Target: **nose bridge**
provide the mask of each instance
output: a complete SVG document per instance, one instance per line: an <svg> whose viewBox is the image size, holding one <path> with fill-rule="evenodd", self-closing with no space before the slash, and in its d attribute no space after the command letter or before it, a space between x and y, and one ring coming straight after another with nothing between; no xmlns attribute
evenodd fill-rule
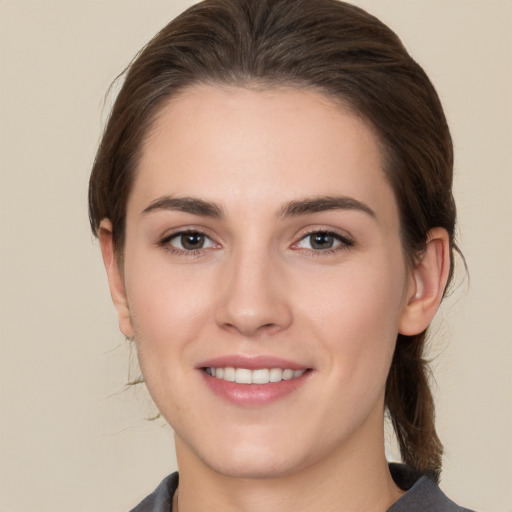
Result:
<svg viewBox="0 0 512 512"><path fill-rule="evenodd" d="M264 244L248 244L235 247L224 263L224 267L220 278L222 282L217 311L217 323L221 326L235 329L246 336L251 336L263 331L276 331L287 327L291 321L291 311L287 302L284 283L285 279L283 265L278 256L272 249Z"/></svg>

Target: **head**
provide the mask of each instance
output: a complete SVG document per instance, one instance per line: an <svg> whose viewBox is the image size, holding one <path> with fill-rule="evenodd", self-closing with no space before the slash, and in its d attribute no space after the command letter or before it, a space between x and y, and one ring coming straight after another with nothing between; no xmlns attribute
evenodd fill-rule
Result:
<svg viewBox="0 0 512 512"><path fill-rule="evenodd" d="M109 219L117 263L123 269L127 206L136 178L144 144L164 107L194 86L233 87L264 91L288 88L319 93L372 128L378 142L383 173L393 192L399 215L401 244L407 265L414 265L424 255L432 229L441 228L447 232L450 249L449 283L452 273L452 256L454 249L455 208L452 193L453 154L450 134L438 96L424 71L409 55L396 35L377 19L357 7L334 0L207 0L192 7L169 24L144 48L130 66L114 106L98 151L90 181L89 200L91 228L98 235L102 220ZM428 368L423 356L426 331L409 335L399 333L386 385L386 404L396 432L404 461L418 470L439 476L442 448L435 431L433 401L428 382Z"/></svg>

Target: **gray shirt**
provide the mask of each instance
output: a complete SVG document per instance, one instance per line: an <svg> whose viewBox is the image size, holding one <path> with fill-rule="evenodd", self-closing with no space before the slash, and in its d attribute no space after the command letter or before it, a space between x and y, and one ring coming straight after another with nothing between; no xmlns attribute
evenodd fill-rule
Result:
<svg viewBox="0 0 512 512"><path fill-rule="evenodd" d="M402 489L406 491L399 500L390 507L387 512L472 512L467 509L458 506L445 496L436 483L426 476L418 475L402 464L390 464L390 470L396 484ZM179 482L178 473L173 473L164 479L154 492L129 512L172 512L172 501Z"/></svg>

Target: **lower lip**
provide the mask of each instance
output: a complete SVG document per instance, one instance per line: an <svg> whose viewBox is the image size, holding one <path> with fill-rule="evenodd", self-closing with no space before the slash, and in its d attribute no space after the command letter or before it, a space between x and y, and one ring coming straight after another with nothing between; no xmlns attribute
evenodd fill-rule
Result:
<svg viewBox="0 0 512 512"><path fill-rule="evenodd" d="M305 383L311 371L307 371L299 377L288 380L282 380L278 382L265 384L242 384L234 382L230 382L210 376L204 370L200 370L206 383L215 394L225 400L233 404L243 407L257 407L266 405L276 401L292 393Z"/></svg>

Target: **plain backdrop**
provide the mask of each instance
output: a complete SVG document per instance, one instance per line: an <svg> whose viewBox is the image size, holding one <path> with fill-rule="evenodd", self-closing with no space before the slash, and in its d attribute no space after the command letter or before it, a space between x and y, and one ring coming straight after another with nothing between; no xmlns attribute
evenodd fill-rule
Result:
<svg viewBox="0 0 512 512"><path fill-rule="evenodd" d="M175 467L171 431L161 420L147 421L156 411L142 389L124 386L137 373L130 348L118 331L98 248L89 231L86 203L88 175L111 100L102 101L110 83L146 41L169 20L193 2L184 0L0 0L0 54L1 76L0 119L1 166L0 357L0 512L108 512L129 510ZM459 208L460 240L471 273L470 283L459 271L458 286L437 317L431 347L437 394L439 432L446 448L442 488L455 500L481 512L512 512L512 227L512 2L508 0L362 0L357 2L395 29L415 58L422 64L437 87L451 125L456 151L455 193Z"/></svg>

